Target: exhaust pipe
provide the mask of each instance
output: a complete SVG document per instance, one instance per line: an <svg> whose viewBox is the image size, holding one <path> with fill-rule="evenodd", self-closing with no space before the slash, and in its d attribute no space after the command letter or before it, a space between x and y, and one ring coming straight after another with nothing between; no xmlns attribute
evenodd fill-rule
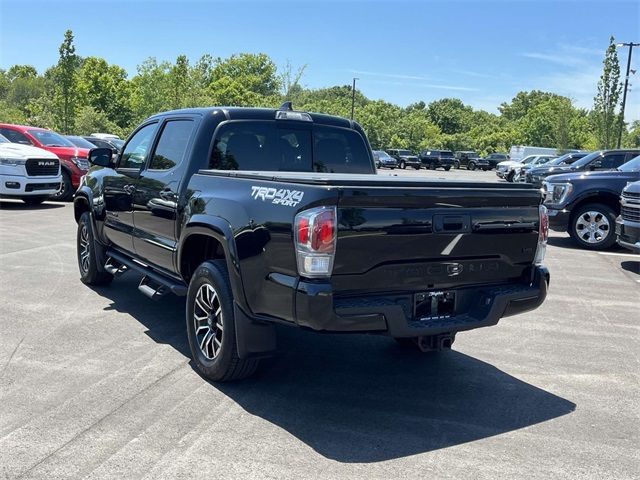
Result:
<svg viewBox="0 0 640 480"><path fill-rule="evenodd" d="M455 339L455 333L444 333L444 334L425 336L421 336L417 338L417 344L419 349L424 353L436 351L450 350Z"/></svg>

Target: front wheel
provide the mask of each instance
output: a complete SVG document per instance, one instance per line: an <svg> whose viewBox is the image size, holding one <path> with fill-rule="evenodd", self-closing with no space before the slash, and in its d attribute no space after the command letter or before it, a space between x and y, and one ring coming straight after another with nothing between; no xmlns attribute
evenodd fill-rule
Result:
<svg viewBox="0 0 640 480"><path fill-rule="evenodd" d="M513 171L509 172L505 179L509 182L513 182L514 180L515 173L516 172Z"/></svg>
<svg viewBox="0 0 640 480"><path fill-rule="evenodd" d="M186 306L186 323L188 340L193 359L199 372L208 379L214 381L229 381L248 377L254 373L259 363L258 359L240 359L237 350L233 298L226 265L222 260L203 262L196 270L189 284Z"/></svg>
<svg viewBox="0 0 640 480"><path fill-rule="evenodd" d="M403 161L401 161L399 165L400 168L402 169L406 169L406 163Z"/></svg>
<svg viewBox="0 0 640 480"><path fill-rule="evenodd" d="M468 170L474 171L476 168L476 164L473 162L469 162L468 166Z"/></svg>
<svg viewBox="0 0 640 480"><path fill-rule="evenodd" d="M571 217L569 228L569 232L574 241L580 246L585 249L592 250L602 250L612 247L615 243L615 235L614 230L616 213L607 205L594 203L581 206Z"/></svg>
<svg viewBox="0 0 640 480"><path fill-rule="evenodd" d="M63 170L62 173L62 178L61 187L59 191L55 194L51 196L51 200L62 201L68 201L72 198L73 194L73 188L70 175L67 171Z"/></svg>
<svg viewBox="0 0 640 480"><path fill-rule="evenodd" d="M77 257L81 280L84 283L88 285L106 285L112 281L113 277L109 272L98 270L98 262L103 260L97 251L91 223L91 218L89 212L83 212L78 223L77 234Z"/></svg>

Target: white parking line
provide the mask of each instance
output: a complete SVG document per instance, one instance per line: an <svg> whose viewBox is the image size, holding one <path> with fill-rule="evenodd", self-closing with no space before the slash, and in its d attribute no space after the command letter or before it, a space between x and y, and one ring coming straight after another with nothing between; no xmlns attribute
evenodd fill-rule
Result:
<svg viewBox="0 0 640 480"><path fill-rule="evenodd" d="M615 256L622 256L635 257L639 259L640 261L640 255L632 253L625 253L607 252L596 252L600 255Z"/></svg>

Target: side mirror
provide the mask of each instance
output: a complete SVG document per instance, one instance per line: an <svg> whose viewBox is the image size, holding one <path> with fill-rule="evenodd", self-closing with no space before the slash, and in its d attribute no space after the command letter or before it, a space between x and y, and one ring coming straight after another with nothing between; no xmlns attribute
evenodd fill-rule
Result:
<svg viewBox="0 0 640 480"><path fill-rule="evenodd" d="M88 157L89 162L93 165L97 166L108 167L112 167L116 164L113 158L112 159L113 151L109 148L95 148L90 150Z"/></svg>

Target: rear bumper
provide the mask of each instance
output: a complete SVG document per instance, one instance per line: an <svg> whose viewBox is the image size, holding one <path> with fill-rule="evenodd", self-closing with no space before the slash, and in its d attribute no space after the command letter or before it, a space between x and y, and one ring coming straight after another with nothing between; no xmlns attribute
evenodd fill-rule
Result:
<svg viewBox="0 0 640 480"><path fill-rule="evenodd" d="M616 220L616 228L617 242L619 245L636 253L640 253L640 223L624 221L619 216Z"/></svg>
<svg viewBox="0 0 640 480"><path fill-rule="evenodd" d="M427 318L415 318L413 310L413 294L408 294L367 296L363 297L334 298L330 282L313 282L299 281L296 290L295 312L298 325L320 331L341 332L375 332L396 337L413 337L468 330L497 324L500 318L536 309L545 300L549 281L549 271L543 267L533 267L530 283L517 283L504 285L455 289L460 307L455 315Z"/></svg>

